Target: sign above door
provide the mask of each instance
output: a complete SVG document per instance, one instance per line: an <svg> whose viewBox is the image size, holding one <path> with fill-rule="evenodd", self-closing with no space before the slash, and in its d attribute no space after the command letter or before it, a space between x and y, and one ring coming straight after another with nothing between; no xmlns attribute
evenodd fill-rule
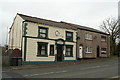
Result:
<svg viewBox="0 0 120 80"><path fill-rule="evenodd" d="M57 41L56 39L56 44L64 45L65 43L66 42L62 39L58 39Z"/></svg>

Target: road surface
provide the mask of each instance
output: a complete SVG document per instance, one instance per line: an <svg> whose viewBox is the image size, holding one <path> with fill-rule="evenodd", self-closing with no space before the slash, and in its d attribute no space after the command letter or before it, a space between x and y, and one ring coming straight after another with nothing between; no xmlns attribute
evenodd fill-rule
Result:
<svg viewBox="0 0 120 80"><path fill-rule="evenodd" d="M117 59L113 59L113 60L102 62L97 63L83 64L76 65L72 66L58 67L53 67L47 68L37 69L39 68L35 69L27 69L19 70L11 71L3 72L2 75L3 78L110 78L119 76L118 73L118 65L120 65L120 62L119 64Z"/></svg>

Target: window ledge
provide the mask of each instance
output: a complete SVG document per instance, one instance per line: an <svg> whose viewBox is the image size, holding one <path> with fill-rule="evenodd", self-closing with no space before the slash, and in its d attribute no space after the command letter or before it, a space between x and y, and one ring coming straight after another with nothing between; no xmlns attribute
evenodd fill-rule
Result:
<svg viewBox="0 0 120 80"><path fill-rule="evenodd" d="M93 41L93 39L92 39L86 39L84 40Z"/></svg>
<svg viewBox="0 0 120 80"><path fill-rule="evenodd" d="M87 52L85 53L91 54L93 52Z"/></svg>

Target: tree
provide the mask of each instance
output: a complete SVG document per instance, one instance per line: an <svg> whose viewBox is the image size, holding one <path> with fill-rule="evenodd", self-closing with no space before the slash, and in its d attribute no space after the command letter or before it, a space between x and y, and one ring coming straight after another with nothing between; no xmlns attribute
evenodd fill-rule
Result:
<svg viewBox="0 0 120 80"><path fill-rule="evenodd" d="M111 55L114 55L115 54L116 40L119 36L120 30L120 25L118 20L113 18L109 18L105 20L104 20L101 26L100 27L104 32L110 34L110 51Z"/></svg>

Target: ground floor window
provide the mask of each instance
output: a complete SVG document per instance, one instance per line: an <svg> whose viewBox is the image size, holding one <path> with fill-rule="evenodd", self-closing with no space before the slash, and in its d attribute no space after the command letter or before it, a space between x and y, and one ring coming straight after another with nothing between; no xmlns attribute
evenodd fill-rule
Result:
<svg viewBox="0 0 120 80"><path fill-rule="evenodd" d="M106 48L101 48L101 54L106 54Z"/></svg>
<svg viewBox="0 0 120 80"><path fill-rule="evenodd" d="M92 53L92 47L90 47L86 46L86 53Z"/></svg>
<svg viewBox="0 0 120 80"><path fill-rule="evenodd" d="M37 56L47 56L47 44L49 43L38 42L38 51Z"/></svg>
<svg viewBox="0 0 120 80"><path fill-rule="evenodd" d="M50 56L53 56L54 54L54 45L50 45Z"/></svg>
<svg viewBox="0 0 120 80"><path fill-rule="evenodd" d="M74 56L73 55L73 45L66 45L66 51L65 56L70 57Z"/></svg>

